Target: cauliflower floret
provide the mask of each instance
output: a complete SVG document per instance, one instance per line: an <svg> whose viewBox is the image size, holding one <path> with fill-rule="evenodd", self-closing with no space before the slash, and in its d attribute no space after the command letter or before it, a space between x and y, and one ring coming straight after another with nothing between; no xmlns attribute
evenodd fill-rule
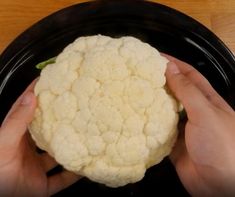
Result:
<svg viewBox="0 0 235 197"><path fill-rule="evenodd" d="M176 139L178 118L177 109L178 104L172 96L166 91L166 84L165 73L167 61L159 52L148 44L133 37L114 38L98 35L99 36L80 37L68 46L58 56L55 63L44 68L35 87L35 93L38 99L38 104L34 118L29 129L32 136L38 146L49 153L59 163L69 170L111 187L118 187L141 180L144 176L146 169L158 163L170 153Z"/></svg>

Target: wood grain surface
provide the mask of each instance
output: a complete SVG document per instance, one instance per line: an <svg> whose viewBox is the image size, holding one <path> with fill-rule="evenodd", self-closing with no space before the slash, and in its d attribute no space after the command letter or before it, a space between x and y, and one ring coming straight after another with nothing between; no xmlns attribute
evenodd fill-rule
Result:
<svg viewBox="0 0 235 197"><path fill-rule="evenodd" d="M81 2L85 2L85 0L18 0L0 0L0 54L14 38L37 21L54 12L65 7ZM206 26L210 29L222 39L233 52L235 52L235 0L152 0L154 1L168 6L178 10L194 18Z"/></svg>

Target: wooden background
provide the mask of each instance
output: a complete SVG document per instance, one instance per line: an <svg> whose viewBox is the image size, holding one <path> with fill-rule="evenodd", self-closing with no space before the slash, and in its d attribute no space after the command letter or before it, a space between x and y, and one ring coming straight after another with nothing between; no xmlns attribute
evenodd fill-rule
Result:
<svg viewBox="0 0 235 197"><path fill-rule="evenodd" d="M27 28L39 20L48 15L62 8L81 2L85 2L85 0L0 0L0 54L14 38ZM168 6L174 8L187 14L191 16L206 26L210 29L222 39L233 52L235 52L235 0L152 0L154 1Z"/></svg>

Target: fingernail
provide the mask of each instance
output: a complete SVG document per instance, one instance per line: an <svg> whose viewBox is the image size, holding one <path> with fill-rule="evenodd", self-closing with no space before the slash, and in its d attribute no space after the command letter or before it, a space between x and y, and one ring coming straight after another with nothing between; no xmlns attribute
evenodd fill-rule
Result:
<svg viewBox="0 0 235 197"><path fill-rule="evenodd" d="M29 105L30 104L32 100L33 94L32 92L27 92L23 97L21 103L21 105Z"/></svg>
<svg viewBox="0 0 235 197"><path fill-rule="evenodd" d="M180 72L179 68L177 66L174 62L170 62L167 64L167 68L170 73L175 74L179 74Z"/></svg>

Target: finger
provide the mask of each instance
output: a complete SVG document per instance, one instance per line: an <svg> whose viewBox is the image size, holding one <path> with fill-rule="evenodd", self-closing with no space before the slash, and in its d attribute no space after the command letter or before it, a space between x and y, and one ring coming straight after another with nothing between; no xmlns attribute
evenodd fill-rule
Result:
<svg viewBox="0 0 235 197"><path fill-rule="evenodd" d="M81 176L79 176L71 172L65 171L64 171L60 173L52 176L48 178L48 189L49 195L52 195L66 188L74 183L80 179L81 179Z"/></svg>
<svg viewBox="0 0 235 197"><path fill-rule="evenodd" d="M192 161L188 153L187 152L186 148L183 148L183 146L180 155L179 153L177 158L178 159L174 158L175 160L172 159L172 154L170 158L171 160L171 161L175 167L177 173L181 181L185 188L187 188L189 193L194 193L191 191L195 191L195 185L197 187L198 185L201 181L195 168L195 166ZM200 189L202 188L197 188L197 190ZM192 178L193 176L193 180ZM192 187L193 185L194 187Z"/></svg>
<svg viewBox="0 0 235 197"><path fill-rule="evenodd" d="M178 162L179 161L181 160L183 156L187 153L186 145L185 144L184 139L185 138L182 137L178 138L176 143L175 144L169 157L171 161L174 165L175 166L177 166Z"/></svg>
<svg viewBox="0 0 235 197"><path fill-rule="evenodd" d="M190 79L190 81L198 87L208 100L216 106L226 111L230 112L234 111L232 109L227 103L214 89L206 78L199 72L194 68L188 64L171 56L164 54L162 55L166 57L166 58L177 65L180 71L180 72Z"/></svg>
<svg viewBox="0 0 235 197"><path fill-rule="evenodd" d="M187 63L176 58L167 54L163 53L161 53L161 55L168 59L170 62L174 62L178 67L183 74L188 71L188 70L191 66L192 69L193 67Z"/></svg>
<svg viewBox="0 0 235 197"><path fill-rule="evenodd" d="M12 106L10 110L6 116L3 122L4 124L4 122L13 111L15 111L16 107L19 105L22 100L23 94L24 96L27 92L31 91L32 93L34 88L36 81L37 83L37 79L36 79L31 82L31 83L20 96L15 102Z"/></svg>
<svg viewBox="0 0 235 197"><path fill-rule="evenodd" d="M181 155L183 155L184 154L186 150L185 141L185 128L187 120L185 119L184 119L178 123L178 135L177 140L171 152L169 157L173 164L176 164Z"/></svg>
<svg viewBox="0 0 235 197"><path fill-rule="evenodd" d="M230 112L233 111L232 109L227 103L215 90L211 85L209 82L203 75L190 65L182 61L168 55L166 57L168 58L175 63L176 63L182 73L188 77L203 93L207 98L209 100L215 105L218 107Z"/></svg>
<svg viewBox="0 0 235 197"><path fill-rule="evenodd" d="M55 159L51 157L48 153L43 153L39 155L43 169L46 171L44 172L47 172L56 167L58 164L55 160Z"/></svg>
<svg viewBox="0 0 235 197"><path fill-rule="evenodd" d="M165 53L161 53L163 52L159 53L162 54L160 55L166 58L171 62L173 62L177 59L176 58Z"/></svg>
<svg viewBox="0 0 235 197"><path fill-rule="evenodd" d="M8 116L4 121L0 130L0 135L1 143L5 145L6 146L11 146L16 147L22 138L22 137L25 133L27 129L27 125L31 122L36 106L36 99L34 94L30 91L24 93L17 105L14 106L15 108Z"/></svg>
<svg viewBox="0 0 235 197"><path fill-rule="evenodd" d="M183 105L184 106L188 116L191 121L200 121L200 118L203 122L203 117L210 115L211 107L210 103L208 101L201 91L185 76L181 73L176 64L172 62L169 62L167 68L166 73L167 83L169 87L176 97Z"/></svg>

